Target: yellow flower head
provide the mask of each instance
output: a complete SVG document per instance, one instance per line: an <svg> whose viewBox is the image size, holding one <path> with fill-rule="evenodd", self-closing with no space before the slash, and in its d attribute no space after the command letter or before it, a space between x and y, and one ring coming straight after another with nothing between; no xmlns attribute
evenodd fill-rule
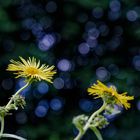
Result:
<svg viewBox="0 0 140 140"><path fill-rule="evenodd" d="M104 99L106 96L106 98L109 97L113 97L109 99L114 101L111 102L115 101L114 102L114 103L119 105L122 106L123 106L127 109L131 107L130 105L131 104L127 102L130 100L133 100L134 98L133 96L129 96L125 95L127 94L127 92L120 94L117 92L116 88L115 88L112 86L108 87L102 83L98 80L97 83L98 84L94 84L89 88L88 89L89 94L92 95L96 96L96 98L100 98L100 97Z"/></svg>
<svg viewBox="0 0 140 140"><path fill-rule="evenodd" d="M33 79L41 81L42 80L48 81L48 82L52 83L52 81L53 75L57 72L54 70L54 66L49 67L48 65L46 66L45 64L41 65L40 66L40 61L37 61L36 58L32 57L31 59L30 56L28 60L26 60L21 57L19 57L21 61L18 61L10 60L11 64L9 64L7 70L10 71L14 71L17 76L15 77L17 78L21 77L29 79Z"/></svg>

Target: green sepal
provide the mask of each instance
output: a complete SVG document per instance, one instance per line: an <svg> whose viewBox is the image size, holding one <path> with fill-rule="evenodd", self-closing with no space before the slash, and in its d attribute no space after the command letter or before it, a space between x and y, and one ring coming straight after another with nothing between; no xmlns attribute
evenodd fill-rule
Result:
<svg viewBox="0 0 140 140"><path fill-rule="evenodd" d="M20 95L17 95L12 97L13 99L14 104L17 108L18 107L24 108L26 104L25 99L24 97Z"/></svg>
<svg viewBox="0 0 140 140"><path fill-rule="evenodd" d="M0 106L0 116L5 117L3 116L9 115L9 109L5 108L5 106Z"/></svg>
<svg viewBox="0 0 140 140"><path fill-rule="evenodd" d="M90 125L90 127L95 127L95 126L101 129L108 125L109 123L107 119L102 115L97 115L92 121Z"/></svg>
<svg viewBox="0 0 140 140"><path fill-rule="evenodd" d="M88 119L88 116L84 115L80 115L73 118L73 123L80 132L83 133L84 132L83 128L86 123Z"/></svg>
<svg viewBox="0 0 140 140"><path fill-rule="evenodd" d="M107 105L105 109L105 110L104 114L107 115L115 115L120 113L121 111L117 109L115 109L114 105Z"/></svg>

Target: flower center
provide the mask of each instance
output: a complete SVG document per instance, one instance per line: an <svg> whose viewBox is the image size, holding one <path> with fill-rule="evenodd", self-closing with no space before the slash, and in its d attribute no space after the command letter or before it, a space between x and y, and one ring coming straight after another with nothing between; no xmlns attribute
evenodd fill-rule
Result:
<svg viewBox="0 0 140 140"><path fill-rule="evenodd" d="M28 67L30 68L27 68L26 72L31 75L39 74L38 73L38 69L37 69L33 67Z"/></svg>

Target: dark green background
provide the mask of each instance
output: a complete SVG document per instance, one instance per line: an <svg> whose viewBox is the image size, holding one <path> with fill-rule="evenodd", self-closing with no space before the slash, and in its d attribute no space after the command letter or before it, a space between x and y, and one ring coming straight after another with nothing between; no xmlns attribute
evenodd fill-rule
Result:
<svg viewBox="0 0 140 140"><path fill-rule="evenodd" d="M116 20L111 20L108 16L109 12L111 11L109 7L111 0L54 0L57 6L56 10L53 12L46 11L46 5L51 1L39 0L0 0L0 78L0 105L3 105L7 103L9 97L14 93L17 88L17 80L15 80L13 75L9 72L5 71L10 59L14 59L18 60L19 55L25 58L33 56L41 60L42 63L46 63L52 65L56 65L57 71L55 78L62 77L65 79L65 86L62 90L55 89L53 85L49 85L50 89L48 93L42 96L37 97L33 96L33 92L37 85L37 83L33 84L26 99L27 105L25 109L13 112L13 116L6 116L5 132L18 134L30 140L70 140L75 137L76 130L72 123L72 118L79 114L90 114L98 108L101 104L100 100L95 101L92 97L87 94L86 90L90 85L98 79L96 72L99 67L103 67L108 71L109 75L103 82L108 83L110 82L116 85L120 92L128 91L128 95L134 95L135 99L132 103L132 109L125 111L124 109L121 114L112 119L110 125L101 131L105 140L140 140L140 95L140 84L139 80L140 76L140 58L137 62L139 65L137 69L134 62L134 57L140 56L140 23L139 19L140 15L140 6L136 0L120 0L121 8L119 12L120 16ZM88 54L83 55L78 52L78 47L80 43L85 42L84 36L87 32L86 29L87 23L94 23L99 28L101 24L106 24L108 28L108 34L104 36L99 35L98 39L98 43L100 50L96 48L91 48ZM56 41L52 48L47 51L41 51L38 47L38 43L41 38L38 34L40 31L39 25L35 26L34 30L31 30L31 26L27 28L24 24L26 19L33 19L37 25L41 23L43 29L43 33L52 34L56 37ZM49 109L46 116L42 118L37 117L34 112L37 105L40 100L45 99L49 102L55 97L64 99L64 105L62 109L58 111L54 111ZM73 69L67 72L63 72L58 69L57 66L58 61L65 58L71 61L73 65ZM79 103L80 99L87 99L94 104L91 111L86 112L79 107ZM23 124L19 124L16 120L16 114L24 111L28 120ZM97 18L92 15L92 10L98 7L102 8L103 12L103 16L101 18ZM134 21L129 21L126 15L131 10L136 10L138 18ZM3 81L10 78L13 83L10 89L5 89L3 86ZM96 138L92 132L88 131L82 140L94 140ZM110 64L114 64L120 70L115 74L113 74ZM119 38L120 44L116 47L117 40L113 45L109 45L113 38L113 37ZM115 31L118 26L123 30L122 34L118 37L117 36L117 31ZM37 33L33 33L35 29ZM68 82L67 82L66 77L68 77Z"/></svg>

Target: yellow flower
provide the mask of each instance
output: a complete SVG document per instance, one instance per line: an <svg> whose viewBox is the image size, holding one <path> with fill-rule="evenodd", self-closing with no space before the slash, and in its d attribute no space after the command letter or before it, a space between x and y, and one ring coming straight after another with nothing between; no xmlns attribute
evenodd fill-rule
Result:
<svg viewBox="0 0 140 140"><path fill-rule="evenodd" d="M45 64L41 65L40 66L40 61L37 61L36 58L32 57L31 59L30 56L28 60L26 60L21 57L19 57L21 61L18 61L10 60L11 64L9 64L7 70L10 71L14 71L17 76L15 77L17 78L21 77L31 79L35 79L40 81L43 80L47 81L51 83L52 83L52 81L53 75L57 72L54 70L54 66L49 67L48 65L46 66Z"/></svg>
<svg viewBox="0 0 140 140"><path fill-rule="evenodd" d="M108 87L102 83L101 83L98 79L97 84L93 84L90 88L89 87L87 91L88 91L90 95L93 95L97 97L95 98L100 98L100 97L104 99L104 97L110 96L108 97L114 97L109 100L112 100L113 99L116 105L117 104L121 106L123 106L127 109L131 107L130 105L131 104L127 102L130 100L133 100L134 98L133 96L129 96L125 95L127 94L127 92L120 94L115 90L117 89L112 86Z"/></svg>

